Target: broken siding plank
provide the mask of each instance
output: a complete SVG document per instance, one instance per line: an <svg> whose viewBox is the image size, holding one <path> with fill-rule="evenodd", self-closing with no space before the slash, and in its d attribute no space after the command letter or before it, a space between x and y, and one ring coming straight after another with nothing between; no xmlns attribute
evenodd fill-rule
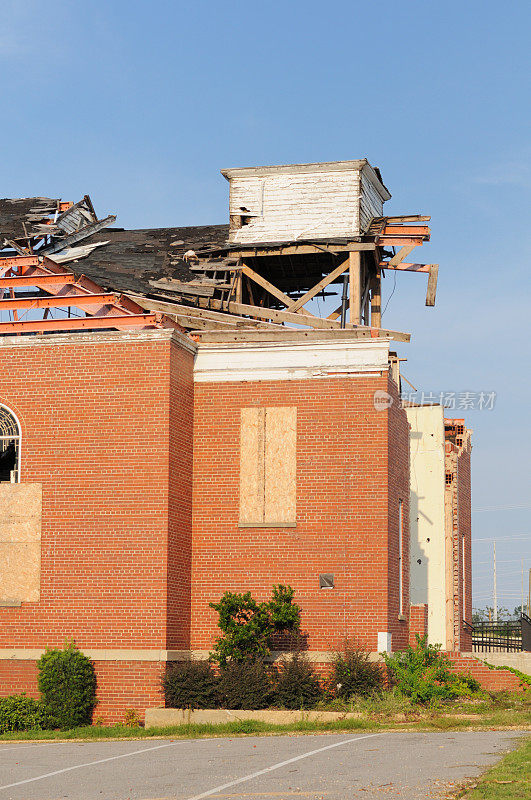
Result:
<svg viewBox="0 0 531 800"><path fill-rule="evenodd" d="M435 302L438 274L438 264L430 265L428 280L426 300L426 306L434 306Z"/></svg>

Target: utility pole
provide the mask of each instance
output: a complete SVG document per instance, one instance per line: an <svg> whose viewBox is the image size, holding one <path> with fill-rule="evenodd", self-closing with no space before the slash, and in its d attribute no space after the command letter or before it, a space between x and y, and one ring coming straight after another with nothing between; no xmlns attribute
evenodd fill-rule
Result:
<svg viewBox="0 0 531 800"><path fill-rule="evenodd" d="M529 579L528 596L527 613L531 618L531 567L529 570Z"/></svg>
<svg viewBox="0 0 531 800"><path fill-rule="evenodd" d="M525 609L526 607L524 601L524 560L522 557L521 562L521 599L520 616L525 613Z"/></svg>
<svg viewBox="0 0 531 800"><path fill-rule="evenodd" d="M494 540L493 545L493 606L494 622L497 622L498 617L497 598L497 587L496 564L496 543Z"/></svg>

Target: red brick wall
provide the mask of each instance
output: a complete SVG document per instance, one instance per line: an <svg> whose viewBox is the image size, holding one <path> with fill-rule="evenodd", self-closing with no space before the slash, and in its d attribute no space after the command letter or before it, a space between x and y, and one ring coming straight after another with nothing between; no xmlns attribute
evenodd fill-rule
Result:
<svg viewBox="0 0 531 800"><path fill-rule="evenodd" d="M395 403L390 411L375 411L372 394L377 390L397 392L385 376L305 380L195 384L192 598L192 648L209 649L217 635L216 614L207 607L227 590L240 591L251 590L256 599L268 599L273 583L288 583L296 589L296 600L303 608L302 630L307 636L306 646L313 650L335 649L346 636L355 637L370 650L377 650L377 631L392 631L398 643L407 642L407 622L398 623L398 495L404 498L404 542L407 549L409 480L407 419ZM252 406L297 406L297 526L293 528L238 528L240 408ZM319 590L319 576L324 571L335 575L335 589ZM404 608L408 607L408 552L404 554L405 575Z"/></svg>
<svg viewBox="0 0 531 800"><path fill-rule="evenodd" d="M175 344L171 348L170 363L170 392L169 423L170 432L169 451L169 508L168 531L168 565L167 649L190 649L191 564L192 550L192 481L193 459L193 355Z"/></svg>
<svg viewBox="0 0 531 800"><path fill-rule="evenodd" d="M470 443L467 448L463 449L458 457L458 512L460 537L464 537L464 575L465 579L464 594L464 608L463 604L463 593L462 578L463 574L462 551L460 561L461 583L461 618L470 623L472 622L472 571L471 548L471 466ZM460 641L460 649L466 652L472 650L472 643L471 634L462 626Z"/></svg>
<svg viewBox="0 0 531 800"><path fill-rule="evenodd" d="M475 678L481 683L482 687L488 691L519 691L522 687L519 678L513 673L507 670L501 670L489 668L484 662L470 656L464 656L457 652L455 653L448 653L453 665L455 671L469 675Z"/></svg>
<svg viewBox="0 0 531 800"><path fill-rule="evenodd" d="M388 426L387 452L388 458L388 578L389 596L387 630L393 634L393 650L404 648L409 644L409 577L410 573L409 518L410 483L409 476L409 425L406 414L400 403L400 397L397 386L391 379L387 390L393 398L393 403L389 409L387 422ZM400 606L398 572L400 554L402 577L402 614L406 620L399 620ZM402 554L399 553L399 501L402 501Z"/></svg>
<svg viewBox="0 0 531 800"><path fill-rule="evenodd" d="M97 695L98 703L94 712L93 721L101 720L107 723L123 722L126 709L135 709L142 719L146 708L163 705L163 698L161 690L161 678L165 667L165 663L157 662L125 661L120 662L94 661L97 679ZM14 661L0 660L0 697L24 692L38 699L40 695L37 684L37 662L33 660L21 660Z"/></svg>
<svg viewBox="0 0 531 800"><path fill-rule="evenodd" d="M20 608L0 608L0 648L39 648L62 645L67 638L74 638L80 649L119 649L188 647L189 638L189 592L191 537L192 355L168 339L101 334L65 337L62 344L48 336L48 343L0 348L0 372L10 379L1 381L0 401L17 413L22 429L21 481L43 484L43 508L41 550L41 597L38 603L23 603ZM158 664L133 662L134 670L130 675L125 663L102 662L97 671L103 709L120 697L132 705L135 697L158 696ZM0 692L7 693L20 684L20 662L0 661Z"/></svg>

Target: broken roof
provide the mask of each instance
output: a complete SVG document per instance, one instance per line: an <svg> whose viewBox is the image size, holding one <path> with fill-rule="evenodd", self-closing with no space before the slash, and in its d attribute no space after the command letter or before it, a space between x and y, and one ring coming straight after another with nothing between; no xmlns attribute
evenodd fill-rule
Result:
<svg viewBox="0 0 531 800"><path fill-rule="evenodd" d="M413 248L430 239L429 218L420 215L381 217L381 201L365 203L363 226L334 235L333 229L324 229L318 233L303 230L294 239L275 241L229 242L229 232L237 226L244 230L252 226L244 214L230 216L231 225L213 225L131 230L109 227L117 219L113 214L99 220L88 194L76 203L47 198L1 199L0 205L0 304L16 323L19 307L33 311L43 307L47 327L65 295L55 296L53 275L33 285L38 294L16 293L15 287L30 286L27 270L46 261L68 266L63 280L70 296L83 276L94 283L93 291L104 305L103 316L114 303L105 292L126 292L143 309L169 315L187 330L253 327L283 331L286 325L334 330L349 327L363 335L386 336L408 341L410 335L381 329L381 279L389 269L428 273L427 305L434 305L438 265L410 263L403 261ZM354 169L370 170L377 184L382 186L379 172L373 171L366 160L229 170L223 174L308 173L326 169L338 173ZM344 286L342 305L326 317L321 316L324 309L306 307L311 300L337 294L338 283ZM286 216L294 212L291 206L280 203L274 214ZM8 289L12 297L1 300ZM346 280L350 290L345 294Z"/></svg>
<svg viewBox="0 0 531 800"><path fill-rule="evenodd" d="M106 245L92 251L80 264L83 273L105 287L123 291L143 294L153 290L149 282L168 278L186 283L198 278L197 272L191 271L183 255L189 251L196 252L211 248L222 248L226 243L228 232L228 225L130 230L108 228L102 233L93 234L85 240L83 244L93 244L106 239Z"/></svg>
<svg viewBox="0 0 531 800"><path fill-rule="evenodd" d="M43 197L33 197L31 198L9 199L0 199L0 249L4 239L10 240L33 237L41 231L41 226L47 223L49 217L60 210L60 200Z"/></svg>

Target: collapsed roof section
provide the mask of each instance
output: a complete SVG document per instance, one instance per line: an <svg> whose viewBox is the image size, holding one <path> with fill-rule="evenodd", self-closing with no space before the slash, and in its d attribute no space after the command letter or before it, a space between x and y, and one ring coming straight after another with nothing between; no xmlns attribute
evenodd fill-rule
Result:
<svg viewBox="0 0 531 800"><path fill-rule="evenodd" d="M410 335L381 328L381 281L388 269L428 273L427 305L434 305L438 265L405 262L412 250L430 239L429 217L419 215L383 217L383 202L390 197L378 171L364 159L358 161L229 170L222 171L230 183L230 225L131 230L108 227L116 220L114 214L99 220L88 195L75 204L44 198L0 200L0 257L42 258L41 269L53 270L52 264L63 264L67 273L81 260L85 281L91 280L95 294L126 293L138 309L164 314L198 338L214 331L238 338L297 330L350 330L353 336L387 337L408 342ZM11 295L3 309L12 313L8 322L15 323L17 284L0 286L0 297L8 290ZM323 312L316 300L338 294L338 305L332 313ZM4 278L23 277L24 269L16 259L10 269L4 259ZM56 291L55 283L36 285L35 301ZM63 297L80 294L69 289L56 296Z"/></svg>
<svg viewBox="0 0 531 800"><path fill-rule="evenodd" d="M177 327L176 323L159 313L148 313L126 296L108 293L84 275L78 276L44 255L0 257L0 335L42 334L52 332L102 329L111 330L129 330L135 328Z"/></svg>

